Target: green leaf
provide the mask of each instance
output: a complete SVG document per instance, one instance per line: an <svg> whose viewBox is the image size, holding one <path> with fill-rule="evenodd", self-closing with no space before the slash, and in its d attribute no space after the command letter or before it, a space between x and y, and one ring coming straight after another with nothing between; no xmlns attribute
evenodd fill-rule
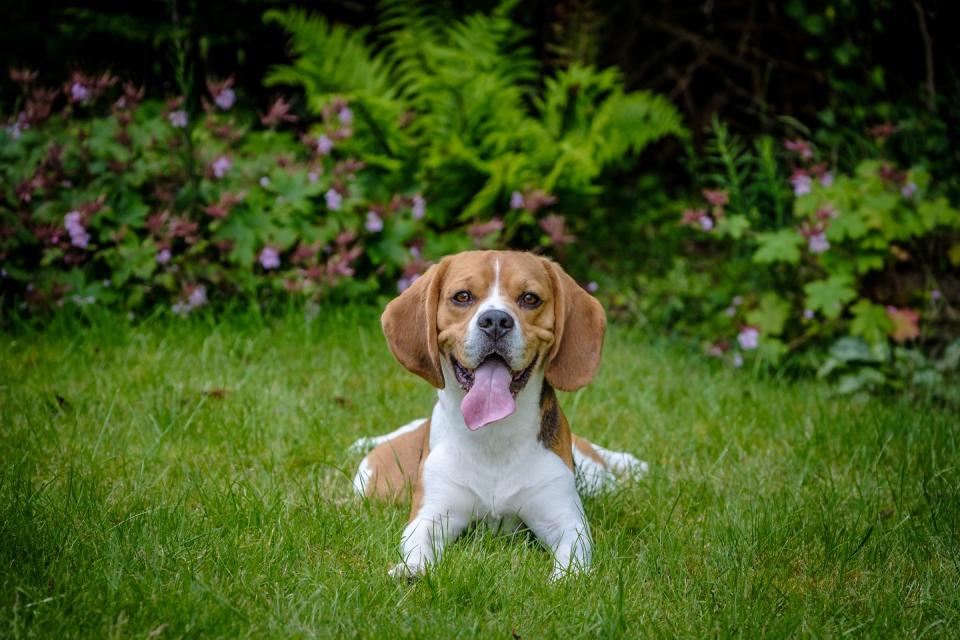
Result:
<svg viewBox="0 0 960 640"><path fill-rule="evenodd" d="M876 369L868 367L864 367L854 373L848 374L840 378L837 385L836 392L841 395L847 395L855 393L862 390L868 390L886 384L887 380L883 373Z"/></svg>
<svg viewBox="0 0 960 640"><path fill-rule="evenodd" d="M873 303L865 299L861 299L852 307L853 319L850 326L850 330L852 334L863 337L866 341L871 343L885 341L888 333L893 327L889 317L884 307Z"/></svg>
<svg viewBox="0 0 960 640"><path fill-rule="evenodd" d="M851 281L849 277L844 275L832 276L826 280L815 281L808 283L804 286L806 297L806 307L815 311L819 310L828 318L835 318L839 316L845 304L856 298L856 292L851 286Z"/></svg>
<svg viewBox="0 0 960 640"><path fill-rule="evenodd" d="M757 237L758 248L753 257L754 262L761 263L787 262L793 264L799 262L800 256L799 246L803 244L803 238L798 232L792 229L782 229L775 232L760 233Z"/></svg>
<svg viewBox="0 0 960 640"><path fill-rule="evenodd" d="M750 223L746 216L737 214L719 219L716 229L717 235L726 236L736 239L741 238L750 227Z"/></svg>
<svg viewBox="0 0 960 640"><path fill-rule="evenodd" d="M858 212L853 210L845 210L840 212L838 216L831 221L826 232L827 237L830 241L838 242L848 239L854 240L863 236L867 230L866 226Z"/></svg>
<svg viewBox="0 0 960 640"><path fill-rule="evenodd" d="M936 200L922 202L918 207L920 218L925 229L932 229L938 226L960 226L960 212L956 209L952 208L946 198L941 197Z"/></svg>
<svg viewBox="0 0 960 640"><path fill-rule="evenodd" d="M763 296L758 307L747 314L747 322L757 327L766 336L781 334L790 312L790 304L778 295L769 292Z"/></svg>

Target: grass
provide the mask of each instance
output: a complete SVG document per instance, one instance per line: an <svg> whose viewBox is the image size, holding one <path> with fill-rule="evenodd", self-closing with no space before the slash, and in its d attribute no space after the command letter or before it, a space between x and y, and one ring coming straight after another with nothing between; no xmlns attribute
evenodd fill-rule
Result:
<svg viewBox="0 0 960 640"><path fill-rule="evenodd" d="M239 313L221 321L153 319L135 325L116 317L58 321L42 333L21 329L0 337L0 631L5 637L451 637L784 636L933 637L956 635L960 617L960 483L957 416L892 398L860 402L832 398L822 385L757 379L745 372L724 370L622 328L611 329L600 376L588 389L560 398L575 430L608 447L633 451L652 464L649 477L618 492L585 501L595 540L595 568L588 576L549 583L550 557L528 537L498 538L476 529L454 545L430 576L412 585L387 578L407 510L358 501L349 484L358 459L344 451L355 437L384 432L429 410L432 394L427 385L401 369L389 356L371 309L329 311L311 322L296 314L270 320Z"/></svg>

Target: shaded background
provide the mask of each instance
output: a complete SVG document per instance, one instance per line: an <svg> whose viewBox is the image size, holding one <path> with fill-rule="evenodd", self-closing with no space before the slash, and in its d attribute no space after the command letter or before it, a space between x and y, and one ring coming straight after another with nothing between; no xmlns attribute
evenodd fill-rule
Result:
<svg viewBox="0 0 960 640"><path fill-rule="evenodd" d="M681 109L698 137L715 112L740 130L766 128L774 114L810 121L825 109L844 109L866 121L875 110L889 110L891 117L908 102L956 110L960 40L954 35L960 16L958 3L945 0L889 0L813 2L765 2L753 0L654 2L635 0L627 2L532 2L519 4L513 15L530 30L532 43L544 63L576 61L622 68L628 89L651 89L668 95ZM260 20L265 9L298 5L352 26L372 26L378 13L374 0L287 3L265 0L147 2L91 1L75 7L61 2L25 2L5 0L0 38L4 41L2 66L40 69L43 80L56 84L75 69L107 69L147 84L150 89L168 89L173 76L172 39L177 24L185 31L198 78L236 74L238 87L264 102L269 95L260 82L269 66L286 61L285 34ZM438 9L456 17L495 6L490 2L443 2ZM6 75L0 85L5 106L17 93Z"/></svg>

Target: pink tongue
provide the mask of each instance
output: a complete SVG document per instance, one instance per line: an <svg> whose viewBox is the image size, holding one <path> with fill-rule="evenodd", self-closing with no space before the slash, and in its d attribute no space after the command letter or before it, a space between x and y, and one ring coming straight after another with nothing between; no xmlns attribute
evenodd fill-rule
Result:
<svg viewBox="0 0 960 640"><path fill-rule="evenodd" d="M461 410L467 427L471 430L476 430L512 414L515 410L515 402L510 390L512 378L510 369L500 359L492 359L483 363L475 371L473 385L461 403Z"/></svg>

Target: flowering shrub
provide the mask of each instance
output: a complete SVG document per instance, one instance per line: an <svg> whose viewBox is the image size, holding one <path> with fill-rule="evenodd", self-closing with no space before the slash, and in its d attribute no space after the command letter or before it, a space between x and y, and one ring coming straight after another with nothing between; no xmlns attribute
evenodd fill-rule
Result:
<svg viewBox="0 0 960 640"><path fill-rule="evenodd" d="M842 391L855 391L896 380L898 370L916 383L935 384L956 367L958 343L947 346L958 333L958 315L951 303L960 293L956 270L960 263L960 211L939 194L923 166L901 169L884 159L862 160L850 174L836 170L806 139L786 139L779 152L771 139L760 139L751 151L717 125L712 157L704 171L715 187L703 190L700 203L683 211L675 224L685 229L684 255L675 257L672 269L659 279L642 279L637 310L685 332L706 338L704 350L737 366L749 362L806 366L818 365L821 376L837 377Z"/></svg>
<svg viewBox="0 0 960 640"><path fill-rule="evenodd" d="M182 97L162 102L144 99L144 91L107 75L94 77L77 74L59 91L35 86L35 73L13 72L25 91L17 113L0 134L0 263L4 297L37 311L54 305L104 303L132 308L159 303L168 304L175 313L187 314L222 292L258 296L271 292L316 297L332 294L357 295L378 290L384 281L406 286L426 266L421 251L439 254L473 246L466 229L433 225L428 217L429 205L413 182L388 188L362 162L340 148L353 134L350 105L335 99L314 126L300 128L288 102L278 98L257 120L237 111L237 97L230 80L209 83L201 112L189 113Z"/></svg>

